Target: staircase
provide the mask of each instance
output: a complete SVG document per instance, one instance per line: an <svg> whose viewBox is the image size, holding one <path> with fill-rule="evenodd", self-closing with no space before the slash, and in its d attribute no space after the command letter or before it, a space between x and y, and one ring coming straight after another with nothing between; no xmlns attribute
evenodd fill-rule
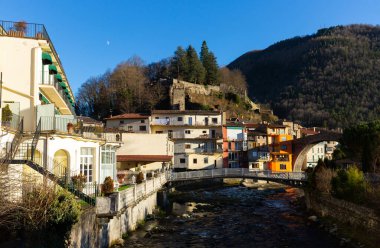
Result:
<svg viewBox="0 0 380 248"><path fill-rule="evenodd" d="M41 122L39 121L35 132L32 139L25 140L21 145L22 135L15 137L14 139L16 150L15 148L11 156L9 155L6 161L13 164L24 164L28 166L45 177L52 181L57 183L61 187L66 189L73 194L90 205L95 206L95 198L98 194L97 186L98 185L94 184L93 196L84 193L80 190L81 186L76 184L70 180L71 173L66 170L61 163L57 161L52 158L48 158L49 161L46 161L46 164L51 164L52 170L49 171L43 164L42 159L35 158L35 153L38 142L41 132Z"/></svg>
<svg viewBox="0 0 380 248"><path fill-rule="evenodd" d="M2 168L6 168L14 158L18 149L19 146L22 140L23 134L23 119L22 117L20 121L18 124L16 132L14 137L12 141L9 146L8 145L6 149L7 149L6 153L4 157L0 158L0 167Z"/></svg>

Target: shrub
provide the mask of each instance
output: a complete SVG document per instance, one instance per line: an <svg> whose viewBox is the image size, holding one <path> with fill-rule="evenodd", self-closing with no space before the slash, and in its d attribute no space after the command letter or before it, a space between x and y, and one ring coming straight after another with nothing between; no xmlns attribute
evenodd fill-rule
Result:
<svg viewBox="0 0 380 248"><path fill-rule="evenodd" d="M86 182L86 178L81 172L80 174L72 176L71 179L73 183L74 187L75 188L81 191L84 187Z"/></svg>
<svg viewBox="0 0 380 248"><path fill-rule="evenodd" d="M144 178L144 176L142 172L141 172L137 175L136 182L138 184L139 184L143 182Z"/></svg>
<svg viewBox="0 0 380 248"><path fill-rule="evenodd" d="M2 121L5 122L10 122L12 119L12 111L11 111L8 103L3 109L2 107Z"/></svg>
<svg viewBox="0 0 380 248"><path fill-rule="evenodd" d="M359 171L358 167L353 166L346 170L340 170L337 174L337 176L332 179L332 192L335 197L354 202L355 203L362 203L365 198L367 185L366 184L363 172Z"/></svg>
<svg viewBox="0 0 380 248"><path fill-rule="evenodd" d="M109 194L113 192L114 190L114 183L112 178L110 177L106 177L102 185L101 190L103 194Z"/></svg>
<svg viewBox="0 0 380 248"><path fill-rule="evenodd" d="M311 180L312 187L319 192L324 193L331 193L331 181L335 174L333 170L326 167L323 163L324 162L319 162L312 173Z"/></svg>
<svg viewBox="0 0 380 248"><path fill-rule="evenodd" d="M80 204L75 200L74 196L67 191L62 189L57 191L54 200L52 204L50 205L49 210L51 213L50 222L56 224L73 224L78 221L78 219L80 215Z"/></svg>

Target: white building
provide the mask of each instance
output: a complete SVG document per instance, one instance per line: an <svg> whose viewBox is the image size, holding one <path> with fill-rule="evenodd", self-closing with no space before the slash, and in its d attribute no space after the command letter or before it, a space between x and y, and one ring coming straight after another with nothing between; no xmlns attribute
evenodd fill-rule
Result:
<svg viewBox="0 0 380 248"><path fill-rule="evenodd" d="M106 128L109 129L115 129L128 132L139 133L150 133L150 115L146 114L134 113L126 113L128 114L123 114L106 118Z"/></svg>
<svg viewBox="0 0 380 248"><path fill-rule="evenodd" d="M116 178L116 160L117 134L103 134L101 125L88 126L84 129L80 119L75 116L75 99L60 59L43 25L0 21L0 72L2 76L2 85L1 108L9 109L7 116L2 116L1 137L0 142L2 157L7 156L14 164L15 159L32 160L40 166L52 172L56 175L69 177L79 174L84 175L87 183L102 182L107 175ZM23 128L19 125L22 119Z"/></svg>
<svg viewBox="0 0 380 248"><path fill-rule="evenodd" d="M181 170L186 170L220 168L223 166L223 153L222 149L223 141L222 127L223 123L223 113L216 111L187 110L183 111L177 110L153 110L151 117L151 124L150 122L151 133L166 133L174 142L174 169Z"/></svg>
<svg viewBox="0 0 380 248"><path fill-rule="evenodd" d="M320 142L312 147L307 154L307 167L315 167L317 164L319 159L324 160L325 156L325 148L326 142Z"/></svg>

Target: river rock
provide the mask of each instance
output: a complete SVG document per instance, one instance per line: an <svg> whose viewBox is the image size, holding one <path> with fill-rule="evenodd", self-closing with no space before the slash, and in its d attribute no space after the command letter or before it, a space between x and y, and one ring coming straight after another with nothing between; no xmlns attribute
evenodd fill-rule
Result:
<svg viewBox="0 0 380 248"><path fill-rule="evenodd" d="M311 216L310 217L309 215L308 220L315 222L318 220L317 216L313 215Z"/></svg>

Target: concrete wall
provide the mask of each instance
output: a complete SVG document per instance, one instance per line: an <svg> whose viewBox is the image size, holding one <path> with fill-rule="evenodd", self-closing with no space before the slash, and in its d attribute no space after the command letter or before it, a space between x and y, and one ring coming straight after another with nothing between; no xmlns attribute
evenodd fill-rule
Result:
<svg viewBox="0 0 380 248"><path fill-rule="evenodd" d="M184 88L186 93L193 93L205 95L210 95L214 92L220 92L220 87L218 86L210 86L212 85L205 86L201 84L197 84L191 83L185 81L181 81L176 79L173 79L173 87L177 87L179 88L183 87Z"/></svg>
<svg viewBox="0 0 380 248"><path fill-rule="evenodd" d="M149 119L115 119L117 120L110 119L112 120L107 120L106 125L107 128L118 128L118 129L132 132L137 133L150 133L150 130ZM147 131L140 131L140 126L145 126L146 130Z"/></svg>

